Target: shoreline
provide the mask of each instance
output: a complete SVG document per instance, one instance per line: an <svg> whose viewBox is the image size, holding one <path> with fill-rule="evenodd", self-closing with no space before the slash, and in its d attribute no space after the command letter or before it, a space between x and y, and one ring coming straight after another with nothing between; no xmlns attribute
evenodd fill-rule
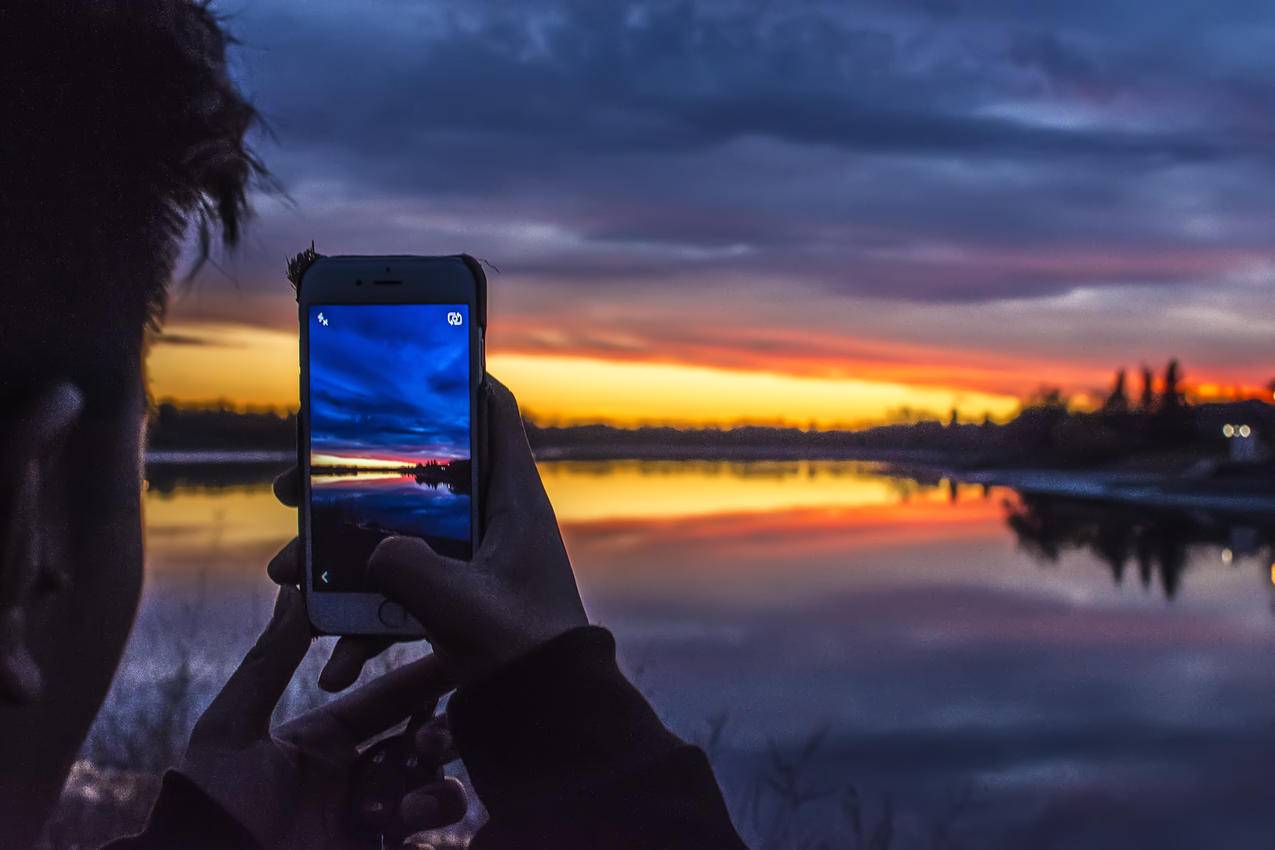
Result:
<svg viewBox="0 0 1275 850"><path fill-rule="evenodd" d="M955 458L949 453L919 449L815 450L767 446L715 449L708 447L667 448L658 446L625 448L549 446L535 451L536 460L555 462L644 461L744 463L774 461L845 461L883 464L883 473L904 476L914 472L949 479L960 483L1010 488L1023 493L1093 501L1140 505L1151 508L1265 515L1275 515L1275 481L1254 468L1252 476L1229 486L1213 478L1152 471L1066 470L1024 466L988 467ZM146 452L145 467L168 473L187 471L269 468L279 471L296 461L295 451L265 450L234 451L193 449Z"/></svg>
<svg viewBox="0 0 1275 850"><path fill-rule="evenodd" d="M1154 508L1207 511L1215 513L1275 515L1275 486L1264 492L1232 493L1216 492L1216 482L1197 482L1170 475L1111 473L1098 470L1074 471L1021 468L990 470L942 470L944 475L962 483L1011 488L1024 494L1053 496L1089 501L1128 504ZM1215 485L1211 487L1199 487L1201 483Z"/></svg>

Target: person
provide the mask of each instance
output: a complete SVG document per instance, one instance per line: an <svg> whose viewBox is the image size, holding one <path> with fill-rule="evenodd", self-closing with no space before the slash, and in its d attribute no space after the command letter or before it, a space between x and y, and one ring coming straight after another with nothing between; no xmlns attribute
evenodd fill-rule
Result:
<svg viewBox="0 0 1275 850"><path fill-rule="evenodd" d="M138 604L143 564L140 503L142 432L146 408L143 361L147 336L158 324L184 232L192 224L207 240L217 230L233 245L247 210L246 185L262 169L243 141L256 116L225 72L225 35L204 4L182 0L13 0L0 6L0 101L6 112L0 160L0 327L0 842L6 849L32 846L51 812L114 675ZM283 590L271 625L198 725L180 770L167 776L147 832L120 847L314 847L355 846L334 801L351 796L351 777L360 741L423 711L449 686L435 660L408 667L270 734L267 726L274 703L311 641L298 591ZM459 789L430 770L395 804L421 828L459 818Z"/></svg>
<svg viewBox="0 0 1275 850"><path fill-rule="evenodd" d="M674 736L617 667L615 641L606 629L589 624L552 507L542 485L513 394L490 375L483 380L480 402L486 425L483 537L472 561L459 561L436 554L422 539L389 537L376 548L366 570L373 585L405 607L424 627L439 662L458 686L446 709L451 736L489 818L473 839L471 850L682 850L738 850L744 846L733 826L710 765L702 751ZM355 679L361 662L384 647L373 638L342 637L324 674L324 686L337 690ZM295 539L268 565L269 576L286 587L300 579ZM295 469L276 481L276 493L286 505L297 506L298 483Z"/></svg>
<svg viewBox="0 0 1275 850"><path fill-rule="evenodd" d="M12 0L0 12L0 80L8 113L0 182L0 256L8 262L0 291L0 831L6 847L27 848L37 840L115 673L138 604L142 573L140 489L145 401L143 363L148 332L158 327L182 237L193 222L205 252L214 228L232 245L247 212L246 185L264 171L243 142L256 117L226 73L224 33L205 5L187 0ZM114 850L173 848L346 848L380 846L384 836L359 830L348 805L366 797L358 783L359 755L373 739L407 721L408 761L424 762L398 795L375 803L395 811L404 832L452 824L465 813L461 789L439 772L453 741L490 816L471 846L478 848L741 848L704 753L673 736L618 670L611 634L588 623L551 507L538 478L513 396L488 380L482 402L490 433L485 535L472 563L441 559L420 540L393 537L379 546L367 568L373 581L425 624L436 651L271 730L270 716L312 641L297 577L296 544L285 547L268 568L282 586L270 625L196 725L182 763L167 774L145 830L109 845ZM346 690L381 644L348 637L339 642L319 681L328 690ZM431 718L436 701L455 685L443 724Z"/></svg>

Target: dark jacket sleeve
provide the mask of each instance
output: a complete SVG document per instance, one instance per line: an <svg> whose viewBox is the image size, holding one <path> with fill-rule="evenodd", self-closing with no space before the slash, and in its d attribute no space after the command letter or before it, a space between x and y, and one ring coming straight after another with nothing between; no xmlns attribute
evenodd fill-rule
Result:
<svg viewBox="0 0 1275 850"><path fill-rule="evenodd" d="M117 840L105 846L103 850L215 850L258 850L258 844L240 825L190 781L177 772L169 771L164 776L160 791L145 829L137 835Z"/></svg>
<svg viewBox="0 0 1275 850"><path fill-rule="evenodd" d="M483 680L461 689L450 701L448 715L456 744L475 788L491 816L471 845L471 850L679 850L742 850L744 846L734 829L705 754L668 732L641 694L624 677L616 663L612 634L599 627L580 627L562 635Z"/></svg>

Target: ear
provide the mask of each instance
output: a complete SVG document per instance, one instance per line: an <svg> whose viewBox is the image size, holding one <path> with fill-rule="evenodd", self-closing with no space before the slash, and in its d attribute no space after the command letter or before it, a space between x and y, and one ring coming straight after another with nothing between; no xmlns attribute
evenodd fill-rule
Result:
<svg viewBox="0 0 1275 850"><path fill-rule="evenodd" d="M56 518L45 516L51 462L79 418L84 404L80 392L70 383L61 382L48 385L11 411L0 424L0 554L0 702L27 703L37 700L42 690L42 673L28 646L26 624L33 605L37 604L40 577L51 565L46 562L49 535L55 533Z"/></svg>

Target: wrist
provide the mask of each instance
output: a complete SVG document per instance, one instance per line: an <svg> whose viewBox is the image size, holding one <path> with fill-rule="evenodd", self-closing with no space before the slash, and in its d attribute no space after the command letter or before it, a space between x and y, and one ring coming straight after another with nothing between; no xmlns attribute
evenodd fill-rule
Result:
<svg viewBox="0 0 1275 850"><path fill-rule="evenodd" d="M470 663L463 665L465 669L458 672L457 680L461 686L470 685L498 674L501 670L526 658L571 631L590 626L582 612L578 618L564 618L556 621L527 624L520 624L520 628L512 629L504 633L496 632L497 638L479 657L470 659Z"/></svg>
<svg viewBox="0 0 1275 850"><path fill-rule="evenodd" d="M535 806L538 796L551 788L555 794L580 791L614 778L617 772L676 748L683 743L664 728L647 702L627 680L616 665L614 640L607 630L594 626L574 627L487 676L461 687L448 703L447 714L456 745L480 798L492 813Z"/></svg>

